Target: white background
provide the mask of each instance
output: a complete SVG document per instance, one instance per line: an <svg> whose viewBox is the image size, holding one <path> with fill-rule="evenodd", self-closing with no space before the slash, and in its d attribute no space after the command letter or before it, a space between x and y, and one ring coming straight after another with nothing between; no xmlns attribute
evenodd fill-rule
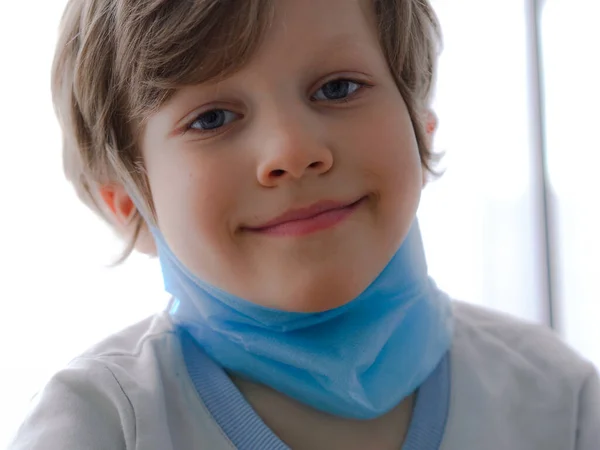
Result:
<svg viewBox="0 0 600 450"><path fill-rule="evenodd" d="M117 270L106 267L122 247L110 231L79 203L62 175L59 130L51 108L49 72L63 0L2 1L0 12L0 256L0 448L7 441L27 409L29 400L51 374L90 345L115 331L164 307L165 300L157 262L138 255ZM425 189L420 216L431 274L453 297L486 306L544 324L546 316L540 200L535 186L530 76L527 47L526 15L523 0L436 0L445 36L435 107L441 123L435 146L445 153L445 176ZM600 4L597 0L548 0L544 13L542 34L546 84L548 159L557 247L557 320L562 337L600 367L600 332L596 324L600 316L600 238L600 201L598 119L600 69L598 56Z"/></svg>

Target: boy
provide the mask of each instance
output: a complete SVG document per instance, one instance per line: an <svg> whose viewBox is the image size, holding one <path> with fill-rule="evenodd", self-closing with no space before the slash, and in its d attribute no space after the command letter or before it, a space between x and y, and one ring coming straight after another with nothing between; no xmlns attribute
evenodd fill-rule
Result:
<svg viewBox="0 0 600 450"><path fill-rule="evenodd" d="M597 372L545 329L451 301L429 279L415 217L422 186L435 161L430 146L436 120L428 108L436 59L439 29L429 4L422 0L193 0L71 0L67 7L54 68L54 98L63 130L66 171L84 200L131 238L129 248L159 254L167 290L174 296L168 310L106 340L77 359L50 381L10 449L400 449L497 449L590 450L600 448L600 393Z"/></svg>

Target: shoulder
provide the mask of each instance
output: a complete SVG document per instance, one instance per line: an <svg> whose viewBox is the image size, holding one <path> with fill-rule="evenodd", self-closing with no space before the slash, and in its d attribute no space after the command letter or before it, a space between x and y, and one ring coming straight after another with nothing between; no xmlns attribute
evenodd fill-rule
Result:
<svg viewBox="0 0 600 450"><path fill-rule="evenodd" d="M600 396L597 373L593 365L572 349L551 330L543 326L526 322L497 312L459 302L454 302L455 331L451 354L451 406L447 429L447 442L465 448L476 448L482 441L490 442L490 449L511 448L542 448L550 450L582 449L586 450L594 448L580 442L599 442L597 423L600 423Z"/></svg>
<svg viewBox="0 0 600 450"><path fill-rule="evenodd" d="M145 385L150 393L154 385L160 384L161 376L157 372L158 361L173 358L170 348L176 344L176 338L169 321L164 315L156 315L109 337L73 360L63 369L55 374L33 401L28 415L20 428L10 449L107 448L121 449L132 448L137 440L139 412L134 398L140 391L140 386ZM167 360L163 365L170 365Z"/></svg>
<svg viewBox="0 0 600 450"><path fill-rule="evenodd" d="M455 321L454 345L456 352L472 359L474 363L479 360L490 364L495 360L514 370L525 373L542 374L548 382L580 383L594 370L592 365L570 347L552 330L542 325L527 322L505 314L473 305L454 301L453 306Z"/></svg>
<svg viewBox="0 0 600 450"><path fill-rule="evenodd" d="M159 385L168 382L173 375L183 372L185 364L183 359L179 337L171 320L167 313L162 313L150 317L118 332L98 343L73 360L63 372L67 372L73 368L79 368L82 376L87 377L90 384L94 382L93 374L100 370L109 373L118 385L119 392L126 398L127 402L137 406L130 400L143 390L144 396L150 398L153 394L151 387L158 391Z"/></svg>
<svg viewBox="0 0 600 450"><path fill-rule="evenodd" d="M174 339L175 335L174 327L167 313L161 313L149 317L118 332L91 347L76 359L94 359L109 360L114 357L125 356L137 357L144 351L146 347L155 347L159 342Z"/></svg>
<svg viewBox="0 0 600 450"><path fill-rule="evenodd" d="M56 374L38 396L28 416L15 437L10 450L107 449L123 450L137 448L152 450L172 450L178 448L217 449L233 448L202 402L188 374L178 334L168 314L154 316L114 334L73 360L67 367Z"/></svg>

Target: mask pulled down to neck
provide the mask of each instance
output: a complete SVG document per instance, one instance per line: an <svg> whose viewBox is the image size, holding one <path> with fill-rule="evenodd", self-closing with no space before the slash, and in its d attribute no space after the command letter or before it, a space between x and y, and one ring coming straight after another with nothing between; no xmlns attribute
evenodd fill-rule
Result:
<svg viewBox="0 0 600 450"><path fill-rule="evenodd" d="M332 310L316 313L295 313L266 308L227 293L195 277L173 254L158 230L154 230L166 290L175 298L169 312L175 324L189 333L209 356L227 371L265 385L314 408L338 416L357 419L371 419L385 414L414 392L434 370L450 347L452 328L450 301L428 276L419 228L415 221L403 243L385 268L363 293L345 305Z"/></svg>

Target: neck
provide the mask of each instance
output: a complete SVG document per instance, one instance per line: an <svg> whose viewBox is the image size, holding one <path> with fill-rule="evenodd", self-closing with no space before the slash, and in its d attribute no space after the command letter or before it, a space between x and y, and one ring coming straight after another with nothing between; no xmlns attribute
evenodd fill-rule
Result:
<svg viewBox="0 0 600 450"><path fill-rule="evenodd" d="M409 428L416 396L410 395L388 413L370 420L348 419L320 411L280 393L270 387L230 374L231 379L244 397L267 426L291 448L316 450L338 448L362 450L366 448L391 449L401 448ZM310 434L305 432L311 430Z"/></svg>
<svg viewBox="0 0 600 450"><path fill-rule="evenodd" d="M227 293L195 277L174 256L162 240L158 240L166 288L175 298L170 312L176 324L189 332L211 358L227 370L274 389L311 407L331 414L351 418L370 419L387 413L415 390L435 368L449 347L451 330L449 301L428 277L420 234L415 222L400 248L379 276L358 297L341 307L320 313L293 313L263 307Z"/></svg>

